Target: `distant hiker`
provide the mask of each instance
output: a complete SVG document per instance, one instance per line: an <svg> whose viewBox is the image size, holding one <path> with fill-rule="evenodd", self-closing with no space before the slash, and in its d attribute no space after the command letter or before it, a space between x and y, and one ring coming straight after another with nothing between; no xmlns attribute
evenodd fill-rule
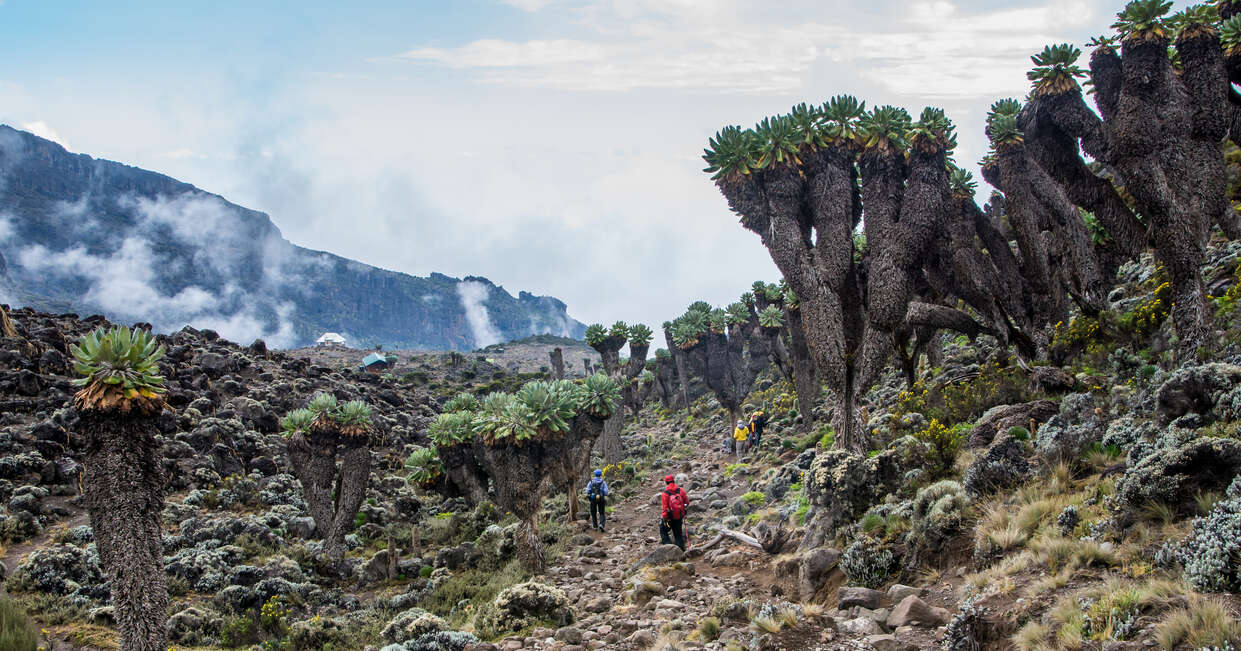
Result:
<svg viewBox="0 0 1241 651"><path fill-rule="evenodd" d="M606 520L606 499L609 494L609 488L603 477L602 469L595 469L593 477L588 484L586 492L590 505L590 511L593 528L601 532L605 532Z"/></svg>
<svg viewBox="0 0 1241 651"><path fill-rule="evenodd" d="M736 446L736 452L738 460L748 451L749 426L744 420L738 420L733 434L733 438Z"/></svg>
<svg viewBox="0 0 1241 651"><path fill-rule="evenodd" d="M749 425L750 432L752 433L750 448L753 450L759 447L764 429L768 422L768 418L762 410L757 410L751 414Z"/></svg>
<svg viewBox="0 0 1241 651"><path fill-rule="evenodd" d="M660 535L662 544L675 544L684 551L686 546L683 524L689 502L686 492L675 484L673 475L666 475L665 480L666 487L661 493L661 514Z"/></svg>

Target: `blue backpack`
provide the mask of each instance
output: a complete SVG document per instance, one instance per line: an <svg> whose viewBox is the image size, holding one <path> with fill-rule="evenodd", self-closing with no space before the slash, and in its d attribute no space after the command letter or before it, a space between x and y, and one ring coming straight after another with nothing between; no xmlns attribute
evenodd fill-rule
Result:
<svg viewBox="0 0 1241 651"><path fill-rule="evenodd" d="M587 489L587 496L607 496L608 493L606 484L604 480L600 478L592 478Z"/></svg>

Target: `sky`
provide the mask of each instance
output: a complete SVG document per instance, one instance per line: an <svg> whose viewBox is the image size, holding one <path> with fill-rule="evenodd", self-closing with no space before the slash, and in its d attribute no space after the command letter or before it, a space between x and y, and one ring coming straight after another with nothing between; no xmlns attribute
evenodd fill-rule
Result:
<svg viewBox="0 0 1241 651"><path fill-rule="evenodd" d="M510 290L557 296L581 322L644 322L655 328L698 299L721 305L734 301L754 281L780 278L757 236L741 228L701 167L706 140L725 124L749 125L801 102L820 103L840 92L856 95L871 105L898 104L916 115L924 105L942 106L961 131L957 161L974 170L986 147L981 125L991 101L1026 94L1029 56L1051 42L1083 43L1106 30L1123 1L840 0L480 0L336 2L183 1L0 0L0 121L54 140L73 151L158 171L268 214L291 242L411 274L482 275Z"/></svg>

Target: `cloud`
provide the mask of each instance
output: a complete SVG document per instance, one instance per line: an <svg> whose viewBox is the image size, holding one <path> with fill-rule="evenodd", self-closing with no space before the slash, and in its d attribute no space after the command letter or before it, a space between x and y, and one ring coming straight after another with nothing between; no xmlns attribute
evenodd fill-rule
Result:
<svg viewBox="0 0 1241 651"><path fill-rule="evenodd" d="M457 291L473 336L473 344L475 348L480 348L501 342L501 338L490 318L485 303L490 295L490 287L482 282L472 281L465 281L457 284Z"/></svg>
<svg viewBox="0 0 1241 651"><path fill-rule="evenodd" d="M182 159L207 159L206 155L200 154L189 148L179 148L155 154L157 157L177 160Z"/></svg>
<svg viewBox="0 0 1241 651"><path fill-rule="evenodd" d="M487 84L568 90L621 92L639 89L685 89L748 94L793 93L808 87L816 64L845 64L863 70L858 76L896 93L941 98L972 97L1024 87L1023 73L1030 53L1066 30L1080 28L1094 18L1093 4L1084 0L1060 0L1036 7L965 11L947 0L879 4L900 7L871 16L848 10L844 2L829 2L804 13L804 20L773 21L729 1L683 0L667 2L595 0L576 10L584 29L596 39L528 40L479 39L454 48L420 47L398 55L402 59L474 71L476 81Z"/></svg>
<svg viewBox="0 0 1241 651"><path fill-rule="evenodd" d="M4 244L13 233L15 229L14 228L11 221L11 216L5 213L0 213L0 244Z"/></svg>
<svg viewBox="0 0 1241 651"><path fill-rule="evenodd" d="M17 250L14 261L24 274L72 280L84 288L76 298L85 305L120 319L151 322L159 331L172 332L186 325L214 329L227 339L244 343L260 337L277 349L298 343L291 318L295 306L287 301L270 308L271 300L284 285L300 286L297 266L292 261L292 247L261 221L250 219L215 196L186 193L175 197L144 198L122 197L116 204L134 215L136 223L112 242L100 237L92 239L90 246L82 245L54 251L41 244L29 244ZM93 215L97 208L86 195L81 201L60 204L54 219L75 221L77 228L105 232ZM243 253L256 237L265 238L263 260L249 260ZM244 274L257 264L261 272L257 288ZM160 230L159 248L148 238Z"/></svg>
<svg viewBox="0 0 1241 651"><path fill-rule="evenodd" d="M557 0L499 0L503 4L515 7L528 12L537 12L557 2Z"/></svg>
<svg viewBox="0 0 1241 651"><path fill-rule="evenodd" d="M58 143L67 150L72 150L67 141L53 128L43 121L33 121L31 122L24 122L20 125L22 129L42 138Z"/></svg>

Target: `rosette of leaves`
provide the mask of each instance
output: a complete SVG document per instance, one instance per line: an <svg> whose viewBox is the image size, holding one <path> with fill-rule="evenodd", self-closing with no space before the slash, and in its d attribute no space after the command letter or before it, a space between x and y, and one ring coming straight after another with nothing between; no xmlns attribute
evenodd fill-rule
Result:
<svg viewBox="0 0 1241 651"><path fill-rule="evenodd" d="M965 198L974 196L977 187L977 183L972 175L969 171L953 166L950 170L949 183L954 196Z"/></svg>
<svg viewBox="0 0 1241 651"><path fill-rule="evenodd" d="M653 372L648 369L644 369L641 373L638 378L638 382L641 384L652 384L655 380L655 376Z"/></svg>
<svg viewBox="0 0 1241 651"><path fill-rule="evenodd" d="M443 412L447 413L464 412L472 412L479 410L479 401L475 395L467 392L462 392L445 403Z"/></svg>
<svg viewBox="0 0 1241 651"><path fill-rule="evenodd" d="M910 144L921 151L931 152L943 150L950 151L956 147L957 141L954 127L942 109L927 106L922 112L918 121L911 126L908 136Z"/></svg>
<svg viewBox="0 0 1241 651"><path fill-rule="evenodd" d="M1081 54L1081 50L1069 43L1045 46L1041 52L1032 56L1031 60L1036 67L1027 72L1027 77L1034 85L1033 95L1037 96L1048 95L1055 95L1079 89L1076 79L1086 76L1085 70L1075 64Z"/></svg>
<svg viewBox="0 0 1241 651"><path fill-rule="evenodd" d="M568 431L570 421L576 413L578 398L576 387L570 382L561 380L552 382L532 381L525 384L514 394L515 402L523 408L529 420L529 426L543 434L558 434Z"/></svg>
<svg viewBox="0 0 1241 651"><path fill-rule="evenodd" d="M300 408L294 410L281 419L280 423L281 431L284 436L288 437L300 432L303 433L309 429L315 418L315 413L309 409L305 408Z"/></svg>
<svg viewBox="0 0 1241 651"><path fill-rule="evenodd" d="M620 390L617 384L604 373L596 373L583 381L578 390L578 408L587 413L598 418L610 418L620 402Z"/></svg>
<svg viewBox="0 0 1241 651"><path fill-rule="evenodd" d="M742 294L739 300L744 306L749 307L753 307L755 304L755 294L751 291L747 291Z"/></svg>
<svg viewBox="0 0 1241 651"><path fill-rule="evenodd" d="M334 415L339 407L338 399L332 393L321 392L313 396L307 407L315 416L309 431L324 433L334 431L336 426Z"/></svg>
<svg viewBox="0 0 1241 651"><path fill-rule="evenodd" d="M404 467L408 473L407 481L425 488L435 484L443 474L443 466L435 446L429 447L420 447L414 450L405 462Z"/></svg>
<svg viewBox="0 0 1241 651"><path fill-rule="evenodd" d="M904 150L907 145L907 137L912 125L912 118L904 108L883 105L860 117L858 124L859 139L865 149L873 149L884 151L890 148Z"/></svg>
<svg viewBox="0 0 1241 651"><path fill-rule="evenodd" d="M799 131L796 123L790 115L765 117L753 130L757 135L757 157L752 167L758 169L766 169L786 165L801 165L800 155L803 137Z"/></svg>
<svg viewBox="0 0 1241 651"><path fill-rule="evenodd" d="M743 325L749 321L750 311L746 305L740 302L736 302L729 305L725 311L728 325Z"/></svg>
<svg viewBox="0 0 1241 651"><path fill-rule="evenodd" d="M707 318L709 327L711 331L717 334L722 334L726 332L729 322L729 317L726 311L721 308L715 308L709 314Z"/></svg>
<svg viewBox="0 0 1241 651"><path fill-rule="evenodd" d="M371 406L364 401L354 400L343 404L336 411L332 413L332 417L338 426L341 434L348 437L362 437L368 434L372 421L373 410Z"/></svg>
<svg viewBox="0 0 1241 651"><path fill-rule="evenodd" d="M778 329L784 326L784 315L783 310L771 304L758 314L758 319L760 326L766 329Z"/></svg>
<svg viewBox="0 0 1241 651"><path fill-rule="evenodd" d="M475 436L474 421L475 416L474 412L447 412L439 415L430 425L428 429L428 436L438 447L448 447L471 440Z"/></svg>
<svg viewBox="0 0 1241 651"><path fill-rule="evenodd" d="M1226 55L1230 56L1234 56L1241 53L1241 14L1237 14L1222 23L1220 30L1220 39Z"/></svg>
<svg viewBox="0 0 1241 651"><path fill-rule="evenodd" d="M1118 15L1118 19L1111 27L1119 32L1122 40L1155 40L1168 39L1170 35L1170 30L1163 17L1171 10L1174 3L1170 0L1131 0Z"/></svg>
<svg viewBox="0 0 1241 651"><path fill-rule="evenodd" d="M673 323L671 330L674 345L683 350L691 348L698 344L701 336L707 332L707 319L705 313L691 310Z"/></svg>
<svg viewBox="0 0 1241 651"><path fill-rule="evenodd" d="M153 412L162 406L162 395L165 391L164 380L159 371L158 362L166 352L162 345L158 345L149 331L122 326L108 330L97 328L70 347L75 370L82 377L71 381L80 388L75 397L75 404L80 409L127 411L136 405Z"/></svg>
<svg viewBox="0 0 1241 651"><path fill-rule="evenodd" d="M702 171L712 174L712 180L722 180L726 182L737 182L752 173L755 168L755 154L758 148L758 135L752 130L744 130L736 126L727 126L720 130L714 137L709 139L709 145L704 151L703 158L708 166Z"/></svg>
<svg viewBox="0 0 1241 651"><path fill-rule="evenodd" d="M837 95L828 100L820 109L820 115L822 122L820 131L827 144L849 143L858 140L858 121L866 112L865 103L850 95Z"/></svg>
<svg viewBox="0 0 1241 651"><path fill-rule="evenodd" d="M472 420L473 431L488 445L493 446L505 443L519 445L524 441L537 435L537 431L531 425L531 419L529 414L513 395L504 393L491 393L482 401L480 410Z"/></svg>
<svg viewBox="0 0 1241 651"><path fill-rule="evenodd" d="M599 345L607 339L608 335L607 329L602 324L592 324L585 329L585 340L587 344L593 347Z"/></svg>
<svg viewBox="0 0 1241 651"><path fill-rule="evenodd" d="M629 333L629 327L624 321L618 321L613 324L608 333L609 337L618 338L626 338Z"/></svg>
<svg viewBox="0 0 1241 651"><path fill-rule="evenodd" d="M800 300L796 293L789 287L785 286L782 291L782 302L788 310L796 311L800 309Z"/></svg>
<svg viewBox="0 0 1241 651"><path fill-rule="evenodd" d="M641 346L648 345L652 339L653 333L649 327L643 324L636 324L628 329L628 340L631 346Z"/></svg>

